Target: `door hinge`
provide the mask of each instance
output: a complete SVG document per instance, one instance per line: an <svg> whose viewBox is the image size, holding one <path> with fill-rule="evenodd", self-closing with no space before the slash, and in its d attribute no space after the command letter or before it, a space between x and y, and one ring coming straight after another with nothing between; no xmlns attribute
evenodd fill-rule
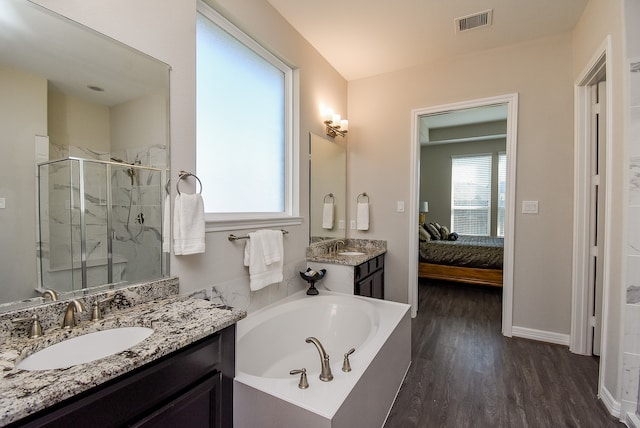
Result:
<svg viewBox="0 0 640 428"><path fill-rule="evenodd" d="M596 323L597 321L595 316L591 316L589 319L589 326L594 328L596 327Z"/></svg>
<svg viewBox="0 0 640 428"><path fill-rule="evenodd" d="M599 186L600 184L600 175L596 174L591 177L591 185L594 186Z"/></svg>
<svg viewBox="0 0 640 428"><path fill-rule="evenodd" d="M599 253L599 247L597 246L594 246L590 247L590 256L594 257L598 257Z"/></svg>
<svg viewBox="0 0 640 428"><path fill-rule="evenodd" d="M597 115L601 113L601 107L600 103L596 103L594 104L593 105L593 113Z"/></svg>

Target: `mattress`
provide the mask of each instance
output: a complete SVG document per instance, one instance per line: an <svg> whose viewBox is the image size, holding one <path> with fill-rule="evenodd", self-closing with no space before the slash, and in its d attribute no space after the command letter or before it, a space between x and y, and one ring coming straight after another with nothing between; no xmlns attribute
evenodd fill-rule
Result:
<svg viewBox="0 0 640 428"><path fill-rule="evenodd" d="M460 235L457 241L433 240L420 243L420 262L463 267L470 267L488 269L502 269L503 265L504 249L504 239L500 237L491 237Z"/></svg>

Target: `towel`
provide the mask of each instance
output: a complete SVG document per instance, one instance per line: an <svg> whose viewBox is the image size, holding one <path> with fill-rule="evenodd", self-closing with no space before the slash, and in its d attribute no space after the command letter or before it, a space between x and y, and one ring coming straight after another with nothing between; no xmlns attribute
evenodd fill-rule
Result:
<svg viewBox="0 0 640 428"><path fill-rule="evenodd" d="M178 194L175 199L174 214L174 255L187 255L205 252L205 231L204 206L201 194Z"/></svg>
<svg viewBox="0 0 640 428"><path fill-rule="evenodd" d="M163 244L163 253L169 253L171 245L170 244L170 236L171 231L170 222L170 208L171 210L170 196L171 195L167 194L164 201L163 224L162 234Z"/></svg>
<svg viewBox="0 0 640 428"><path fill-rule="evenodd" d="M250 287L251 291L256 291L274 283L278 283L283 281L283 245L282 232L274 230L261 230L247 234L249 238L246 243L244 254L244 265L249 267L250 281Z"/></svg>
<svg viewBox="0 0 640 428"><path fill-rule="evenodd" d="M334 220L334 206L333 202L326 202L323 207L322 228L327 229L332 229Z"/></svg>
<svg viewBox="0 0 640 428"><path fill-rule="evenodd" d="M357 211L356 215L357 221L357 230L369 230L369 203L357 202Z"/></svg>

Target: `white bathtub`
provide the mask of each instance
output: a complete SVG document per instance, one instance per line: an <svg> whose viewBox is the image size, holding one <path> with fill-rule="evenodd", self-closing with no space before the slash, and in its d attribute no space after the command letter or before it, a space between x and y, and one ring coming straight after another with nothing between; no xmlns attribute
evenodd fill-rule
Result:
<svg viewBox="0 0 640 428"><path fill-rule="evenodd" d="M410 326L409 305L324 291L318 296L308 296L302 292L251 314L237 324L236 375L234 385L234 422L236 428L252 427L367 427L382 427L410 364ZM319 381L320 358L315 345L304 342L309 335L318 338L329 355L334 380L330 382ZM299 376L290 376L289 370L307 368L309 388L304 390L298 388ZM348 373L342 371L343 356L351 348L357 349L350 357L352 371Z"/></svg>

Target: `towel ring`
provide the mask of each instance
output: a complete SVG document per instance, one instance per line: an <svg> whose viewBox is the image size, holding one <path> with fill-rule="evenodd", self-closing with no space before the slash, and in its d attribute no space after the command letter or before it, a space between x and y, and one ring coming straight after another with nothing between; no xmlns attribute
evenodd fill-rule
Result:
<svg viewBox="0 0 640 428"><path fill-rule="evenodd" d="M327 198L329 198L333 203L334 199L334 195L331 193L330 193L324 196L324 203L327 203Z"/></svg>
<svg viewBox="0 0 640 428"><path fill-rule="evenodd" d="M365 191L357 196L357 200L356 201L357 203L361 201L360 200L361 197L366 198L366 202L368 203L369 201L369 197Z"/></svg>
<svg viewBox="0 0 640 428"><path fill-rule="evenodd" d="M197 193L201 194L202 192L202 184L199 178L194 174L189 172L181 171L178 173L179 179L176 185L177 192L180 196L181 193L179 187L180 182L184 179L188 178L190 176L194 177L199 185L200 185L200 191ZM196 189L197 191L197 186Z"/></svg>

